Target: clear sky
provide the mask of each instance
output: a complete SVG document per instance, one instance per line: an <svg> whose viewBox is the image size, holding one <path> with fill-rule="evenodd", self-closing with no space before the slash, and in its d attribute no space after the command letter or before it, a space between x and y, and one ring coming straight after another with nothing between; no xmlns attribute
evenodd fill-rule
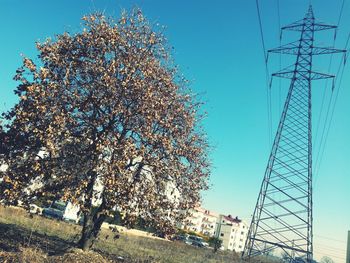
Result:
<svg viewBox="0 0 350 263"><path fill-rule="evenodd" d="M16 101L13 91L16 85L12 78L17 68L21 63L21 53L32 58L36 58L35 42L65 31L75 32L81 29L81 17L85 14L98 10L117 17L122 9L139 5L150 21L166 26L166 35L174 50L173 56L180 69L191 82L191 86L194 91L201 94L202 99L207 102L205 109L209 114L204 124L213 148L211 155L213 167L210 190L203 194L203 206L218 212L235 215L250 221L271 148L267 107L266 78L255 1L239 0L179 0L175 1L153 0L73 0L38 1L0 0L0 111L8 110ZM349 67L347 63L341 86L336 85L335 93L339 90L331 126L327 139L324 154L316 168L314 187L314 217L315 251L316 259L327 254L337 262L345 262L346 234L350 227L350 171L348 167L350 159L350 88ZM331 97L331 82L320 81L313 86L313 101L314 109L313 122L315 142L314 149L314 162L320 148L319 138L321 138L328 102ZM263 30L267 49L279 45L277 0L260 1ZM280 19L282 25L301 19L306 13L309 1L305 0L280 0ZM337 24L343 0L314 0L313 4L315 16L324 22ZM271 126L274 134L276 129L288 82L275 80L271 90L272 112ZM350 30L350 1L345 1L342 17L336 41L336 47L343 48ZM321 45L331 46L333 41L333 32L316 34L316 42ZM315 59L315 68L323 72L328 72L329 56ZM275 55L270 58L269 67L270 72L277 71L279 67L279 56ZM340 60L335 55L330 72L336 74ZM293 41L297 39L295 34L285 33L283 42ZM282 57L282 65L290 65L290 58ZM324 110L321 109L323 95L325 97ZM317 125L320 117L322 125Z"/></svg>

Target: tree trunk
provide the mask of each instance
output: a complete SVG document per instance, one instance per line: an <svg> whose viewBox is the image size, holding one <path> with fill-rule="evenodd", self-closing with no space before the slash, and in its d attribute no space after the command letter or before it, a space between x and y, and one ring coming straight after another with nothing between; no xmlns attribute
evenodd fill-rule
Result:
<svg viewBox="0 0 350 263"><path fill-rule="evenodd" d="M97 212L93 214L93 211L90 210L89 212L84 215L84 222L82 230L82 234L77 246L85 251L90 250L101 228L101 226L106 216L105 214L101 214Z"/></svg>
<svg viewBox="0 0 350 263"><path fill-rule="evenodd" d="M101 195L102 201L99 207L94 209L92 205L93 193L93 187L95 183L97 176L96 172L91 172L91 179L87 187L85 204L85 208L83 226L81 236L77 246L85 251L90 250L100 230L102 224L106 217L105 210L106 202L103 191Z"/></svg>

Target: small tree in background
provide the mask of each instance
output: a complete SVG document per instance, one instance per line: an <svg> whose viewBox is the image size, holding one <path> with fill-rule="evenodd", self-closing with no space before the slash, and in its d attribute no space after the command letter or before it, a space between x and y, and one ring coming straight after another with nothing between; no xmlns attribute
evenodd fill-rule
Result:
<svg viewBox="0 0 350 263"><path fill-rule="evenodd" d="M331 258L327 256L323 256L321 259L320 263L334 263L334 262Z"/></svg>
<svg viewBox="0 0 350 263"><path fill-rule="evenodd" d="M283 262L287 263L291 261L291 257L287 252L283 251L282 255L281 253L282 262Z"/></svg>
<svg viewBox="0 0 350 263"><path fill-rule="evenodd" d="M220 249L222 245L223 240L218 237L215 237L213 236L209 238L208 242L210 246L211 247L213 248L213 252L216 253L218 249Z"/></svg>
<svg viewBox="0 0 350 263"><path fill-rule="evenodd" d="M125 215L125 220L131 223L141 217L150 224L165 233L172 233L175 224L187 215L181 212L195 206L200 198L200 191L206 189L209 172L206 138L198 122L202 117L199 113L201 103L196 102L184 79L179 76L176 67L172 65L164 36L161 32L154 31L141 12L136 9L129 13L123 13L121 18L116 22L99 14L84 16L84 31L73 35L65 33L43 43L37 43L40 64L36 65L30 58L24 58L23 66L18 70L15 79L21 82L15 92L20 98L19 103L9 112L4 115L10 123L7 128L13 137L24 138L18 145L20 150L13 151L6 156L9 168L0 187L0 194L9 204L21 200L28 203L35 197L51 196L78 204L85 216L79 246L85 250L90 248L100 230L101 225L112 209L117 208Z"/></svg>

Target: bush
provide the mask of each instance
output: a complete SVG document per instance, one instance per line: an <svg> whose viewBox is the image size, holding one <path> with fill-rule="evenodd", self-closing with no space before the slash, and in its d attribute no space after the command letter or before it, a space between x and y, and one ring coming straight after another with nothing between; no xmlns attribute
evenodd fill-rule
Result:
<svg viewBox="0 0 350 263"><path fill-rule="evenodd" d="M120 212L116 211L114 211L111 213L112 215L107 217L104 221L110 224L118 225L122 225L123 224L122 220L122 216L121 216Z"/></svg>
<svg viewBox="0 0 350 263"><path fill-rule="evenodd" d="M222 246L222 243L223 241L217 237L210 237L208 241L208 242L211 248L212 246L214 250L214 253L218 251L217 250Z"/></svg>

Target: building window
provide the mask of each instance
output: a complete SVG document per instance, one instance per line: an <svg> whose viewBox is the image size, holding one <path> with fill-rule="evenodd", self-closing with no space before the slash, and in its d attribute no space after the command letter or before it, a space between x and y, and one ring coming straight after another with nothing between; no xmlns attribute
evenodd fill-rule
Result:
<svg viewBox="0 0 350 263"><path fill-rule="evenodd" d="M243 239L240 239L241 242L243 242Z"/></svg>
<svg viewBox="0 0 350 263"><path fill-rule="evenodd" d="M231 236L231 239L233 239L233 236Z"/></svg>
<svg viewBox="0 0 350 263"><path fill-rule="evenodd" d="M242 247L240 244L239 248L241 249Z"/></svg>
<svg viewBox="0 0 350 263"><path fill-rule="evenodd" d="M222 238L224 235L224 233L221 233Z"/></svg>
<svg viewBox="0 0 350 263"><path fill-rule="evenodd" d="M230 243L230 246L232 246L232 243Z"/></svg>
<svg viewBox="0 0 350 263"><path fill-rule="evenodd" d="M242 231L241 234L242 235L245 233Z"/></svg>

